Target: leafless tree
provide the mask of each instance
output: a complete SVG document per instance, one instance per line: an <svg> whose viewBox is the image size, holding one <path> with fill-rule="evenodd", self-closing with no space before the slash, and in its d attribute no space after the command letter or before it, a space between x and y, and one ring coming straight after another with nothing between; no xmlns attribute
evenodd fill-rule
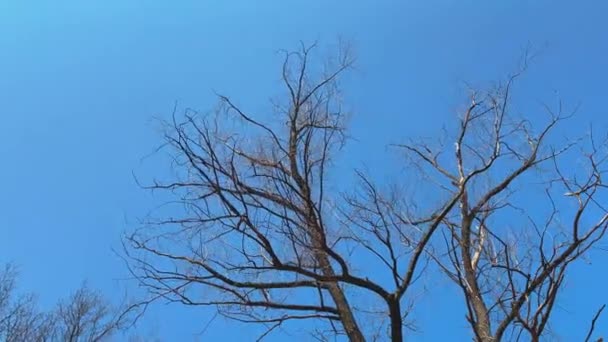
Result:
<svg viewBox="0 0 608 342"><path fill-rule="evenodd" d="M605 187L606 140L597 141L591 133L588 141L560 139L551 136L561 122L571 117L573 113L565 113L561 102L557 104L557 110L545 105L544 114L535 114L519 119L510 113L510 99L513 83L520 76L518 72L502 84L487 92L474 91L460 121L452 154L445 148L434 149L424 143L400 145L424 165L424 173L436 175L432 182L449 195L458 194L458 207L442 218L442 232L446 248L443 253L434 252L432 256L462 291L468 313L467 318L477 341L522 340L538 341L545 334L565 280L568 268L604 237L608 224L608 213L600 200ZM534 125L535 118L546 117L546 123Z"/></svg>
<svg viewBox="0 0 608 342"><path fill-rule="evenodd" d="M421 171L428 191L438 186L436 203L418 203L395 187L384 189L363 172L356 172L359 182L351 192L337 194L331 183L333 160L346 141L346 121L339 90L339 79L354 61L344 49L321 70L310 60L315 47L302 47L299 51L286 53L281 73L287 100L274 102L275 116L266 120L249 113L228 97L219 94L220 109L204 116L187 109L182 121L174 112L173 121L166 123L166 145L171 151L174 179L155 181L146 188L170 194L171 200L125 239L125 250L129 254L131 270L153 297L195 306L213 306L226 318L268 326L261 338L288 322L310 321L316 338L327 341L325 333L347 336L350 341L383 340L402 341L414 300L414 285L431 261L438 266L462 289L470 323L477 341L499 341L506 335L517 339L525 332L536 341L545 331L568 267L592 247L605 233L608 217L594 196L603 189L601 148L592 138L591 153L582 154L589 165L587 179L570 178L560 166L560 158L580 146L576 140L558 149L550 144L550 134L567 115L550 112L546 125L535 128L528 119L517 120L508 110L510 88L517 75L493 91L473 93L456 132L454 152L446 154L420 142L396 145L414 161L412 171ZM538 216L516 205L518 200L517 184L544 182L548 211L539 211ZM565 224L568 213L561 213L554 193L565 189L577 205L568 229ZM542 224L538 223L539 214L548 214ZM595 224L581 218L595 216ZM519 220L509 219L515 212L520 214Z"/></svg>
<svg viewBox="0 0 608 342"><path fill-rule="evenodd" d="M112 308L100 294L84 285L80 288L68 299L60 302L55 310L47 312L39 309L33 295L16 295L16 283L17 273L14 265L7 265L0 274L0 339L7 342L38 341L94 342L107 340L118 331L130 325L129 315L132 311Z"/></svg>
<svg viewBox="0 0 608 342"><path fill-rule="evenodd" d="M0 273L0 338L5 341L46 341L54 332L54 316L44 313L38 311L34 296L30 295L15 296L17 272L15 266L8 263Z"/></svg>
<svg viewBox="0 0 608 342"><path fill-rule="evenodd" d="M131 322L129 318L131 306L125 310L120 310L111 306L107 300L98 292L90 289L86 284L81 287L68 299L60 302L55 313L56 319L56 324L55 328L58 335L62 341L76 342L90 342L107 340L115 333L130 326Z"/></svg>

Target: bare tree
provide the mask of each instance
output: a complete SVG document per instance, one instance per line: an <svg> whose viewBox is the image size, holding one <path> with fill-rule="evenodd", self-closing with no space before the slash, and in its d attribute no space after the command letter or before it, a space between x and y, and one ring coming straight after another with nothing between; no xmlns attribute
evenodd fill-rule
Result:
<svg viewBox="0 0 608 342"><path fill-rule="evenodd" d="M438 186L437 204L419 203L394 187L386 190L362 172L356 172L359 181L354 190L344 194L336 193L329 182L335 154L346 142L346 117L340 101L339 78L354 62L345 49L319 72L310 57L315 47L302 47L299 51L286 53L281 73L287 101L274 101L275 116L266 120L247 112L228 97L219 94L220 108L206 116L187 109L183 121L175 114L167 124L166 145L171 151L175 179L154 182L146 188L168 192L173 199L136 231L126 237L125 247L131 261L131 271L151 293L151 300L162 299L194 306L214 306L223 317L268 326L260 339L287 322L308 321L318 339L327 340L325 333L347 336L352 342L387 338L402 342L413 300L413 286L432 260L462 289L476 341L499 341L506 335L519 338L524 331L536 341L544 332L569 265L592 247L605 233L608 217L594 197L603 187L600 164L604 161L594 139L589 154L583 154L591 167L584 183L568 177L559 166L560 157L575 150L575 141L557 149L548 144L550 132L568 115L550 112L548 123L535 130L528 120L517 120L508 110L510 88L516 76L509 79L506 85L486 93L474 92L455 136L455 153L447 156L420 142L396 145L414 161L412 171L422 171L427 189ZM536 215L516 206L516 184L544 180L548 217L541 226ZM566 189L577 204L570 229L565 229L553 192ZM525 220L500 220L513 211L520 213ZM594 224L582 226L582 215L598 216ZM363 320L380 324L359 324Z"/></svg>
<svg viewBox="0 0 608 342"><path fill-rule="evenodd" d="M8 263L0 273L0 339L8 342L25 341L45 341L54 335L54 316L44 313L38 311L34 295L26 295L16 296L16 285L17 271L14 265Z"/></svg>
<svg viewBox="0 0 608 342"><path fill-rule="evenodd" d="M66 300L60 302L55 313L56 319L56 332L62 341L73 342L89 342L102 341L106 340L118 331L123 330L131 325L130 315L132 306L124 309L113 308L105 298L98 292L91 289L85 284L78 289L71 297Z"/></svg>
<svg viewBox="0 0 608 342"><path fill-rule="evenodd" d="M461 119L455 140L453 157L445 157L445 148L434 149L426 144L400 145L424 165L424 173L437 175L433 182L440 185L439 191L458 195L458 207L442 218L442 230L445 246L444 253L433 252L432 256L462 291L468 313L467 318L477 341L521 340L538 341L546 333L569 267L604 237L608 224L608 212L599 200L606 185L603 181L606 156L606 139L597 142L591 133L587 143L581 140L556 139L550 135L561 122L571 117L573 113L565 113L561 101L556 110L546 105L543 113L519 119L510 113L510 96L513 83L521 73L516 73L502 85L485 92L474 91ZM533 126L534 119L545 116L547 123ZM601 311L594 318L590 334Z"/></svg>
<svg viewBox="0 0 608 342"><path fill-rule="evenodd" d="M130 326L130 316L131 310L112 308L99 293L90 289L85 284L80 288L67 300L62 301L57 305L57 309L47 312L40 310L33 295L16 296L16 283L17 273L14 265L7 265L0 274L0 339L9 342L38 341L94 342L107 340L111 336L122 329Z"/></svg>

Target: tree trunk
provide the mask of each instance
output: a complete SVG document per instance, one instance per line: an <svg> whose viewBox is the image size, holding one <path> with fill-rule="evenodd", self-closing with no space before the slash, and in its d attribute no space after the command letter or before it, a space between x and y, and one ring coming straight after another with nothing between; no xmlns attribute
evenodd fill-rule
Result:
<svg viewBox="0 0 608 342"><path fill-rule="evenodd" d="M391 327L391 342L402 342L403 338L402 331L402 325L403 325L402 321L400 305L399 299L394 298L389 300L388 304L389 308L390 321Z"/></svg>

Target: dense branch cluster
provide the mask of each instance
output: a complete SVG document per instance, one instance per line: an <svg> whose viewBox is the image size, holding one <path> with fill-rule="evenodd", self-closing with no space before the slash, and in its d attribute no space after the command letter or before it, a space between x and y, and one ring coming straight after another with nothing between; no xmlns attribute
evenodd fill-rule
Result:
<svg viewBox="0 0 608 342"><path fill-rule="evenodd" d="M128 311L119 310L111 307L101 295L85 285L80 288L69 298L60 302L54 310L46 312L39 309L34 296L30 295L18 295L16 286L17 274L14 265L7 265L0 273L0 340L8 342L14 342L33 341L37 342L54 341L79 342L99 342L107 340L118 331L128 326L127 317Z"/></svg>

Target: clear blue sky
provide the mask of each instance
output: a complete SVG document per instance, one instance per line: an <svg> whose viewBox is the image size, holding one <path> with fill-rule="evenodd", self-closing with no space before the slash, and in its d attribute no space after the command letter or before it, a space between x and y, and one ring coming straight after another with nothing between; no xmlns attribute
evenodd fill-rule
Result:
<svg viewBox="0 0 608 342"><path fill-rule="evenodd" d="M483 82L502 77L515 67L523 48L529 43L543 51L517 91L529 103L551 100L556 89L568 103L583 103L577 121L583 125L593 120L598 128L608 129L606 96L608 38L607 1L337 1L315 0L300 1L258 0L137 1L119 0L88 1L50 1L0 0L0 262L14 261L22 267L21 288L39 293L42 305L49 305L78 286L83 279L108 293L123 288L116 280L127 275L124 266L110 249L120 247L120 234L158 201L135 185L130 172L146 175L158 174L154 164L140 162L161 140L150 117L169 115L174 103L205 110L214 106L213 89L232 96L249 109L264 108L269 97L278 94L277 49L297 47L298 40L332 43L338 35L353 41L358 58L357 71L349 76L346 86L349 102L356 114L352 123L352 135L360 139L346 159L369 164L390 162L383 145L411 136L430 135L446 119L455 116L454 109L463 99L460 91L463 81ZM168 307L154 308L139 327L168 341L189 341L206 324L210 312ZM586 324L598 302L608 302L608 293L595 284L608 281L605 264L595 263L594 278L573 277L569 285L569 310L559 314L558 322ZM451 336L444 333L466 325L459 307L443 307L442 329L436 328L434 309L422 307L418 319L424 333L411 340L430 341ZM203 337L248 340L247 330L215 321ZM586 296L583 285L596 288L596 297ZM568 341L574 332L561 331ZM440 297L429 302L441 306Z"/></svg>

